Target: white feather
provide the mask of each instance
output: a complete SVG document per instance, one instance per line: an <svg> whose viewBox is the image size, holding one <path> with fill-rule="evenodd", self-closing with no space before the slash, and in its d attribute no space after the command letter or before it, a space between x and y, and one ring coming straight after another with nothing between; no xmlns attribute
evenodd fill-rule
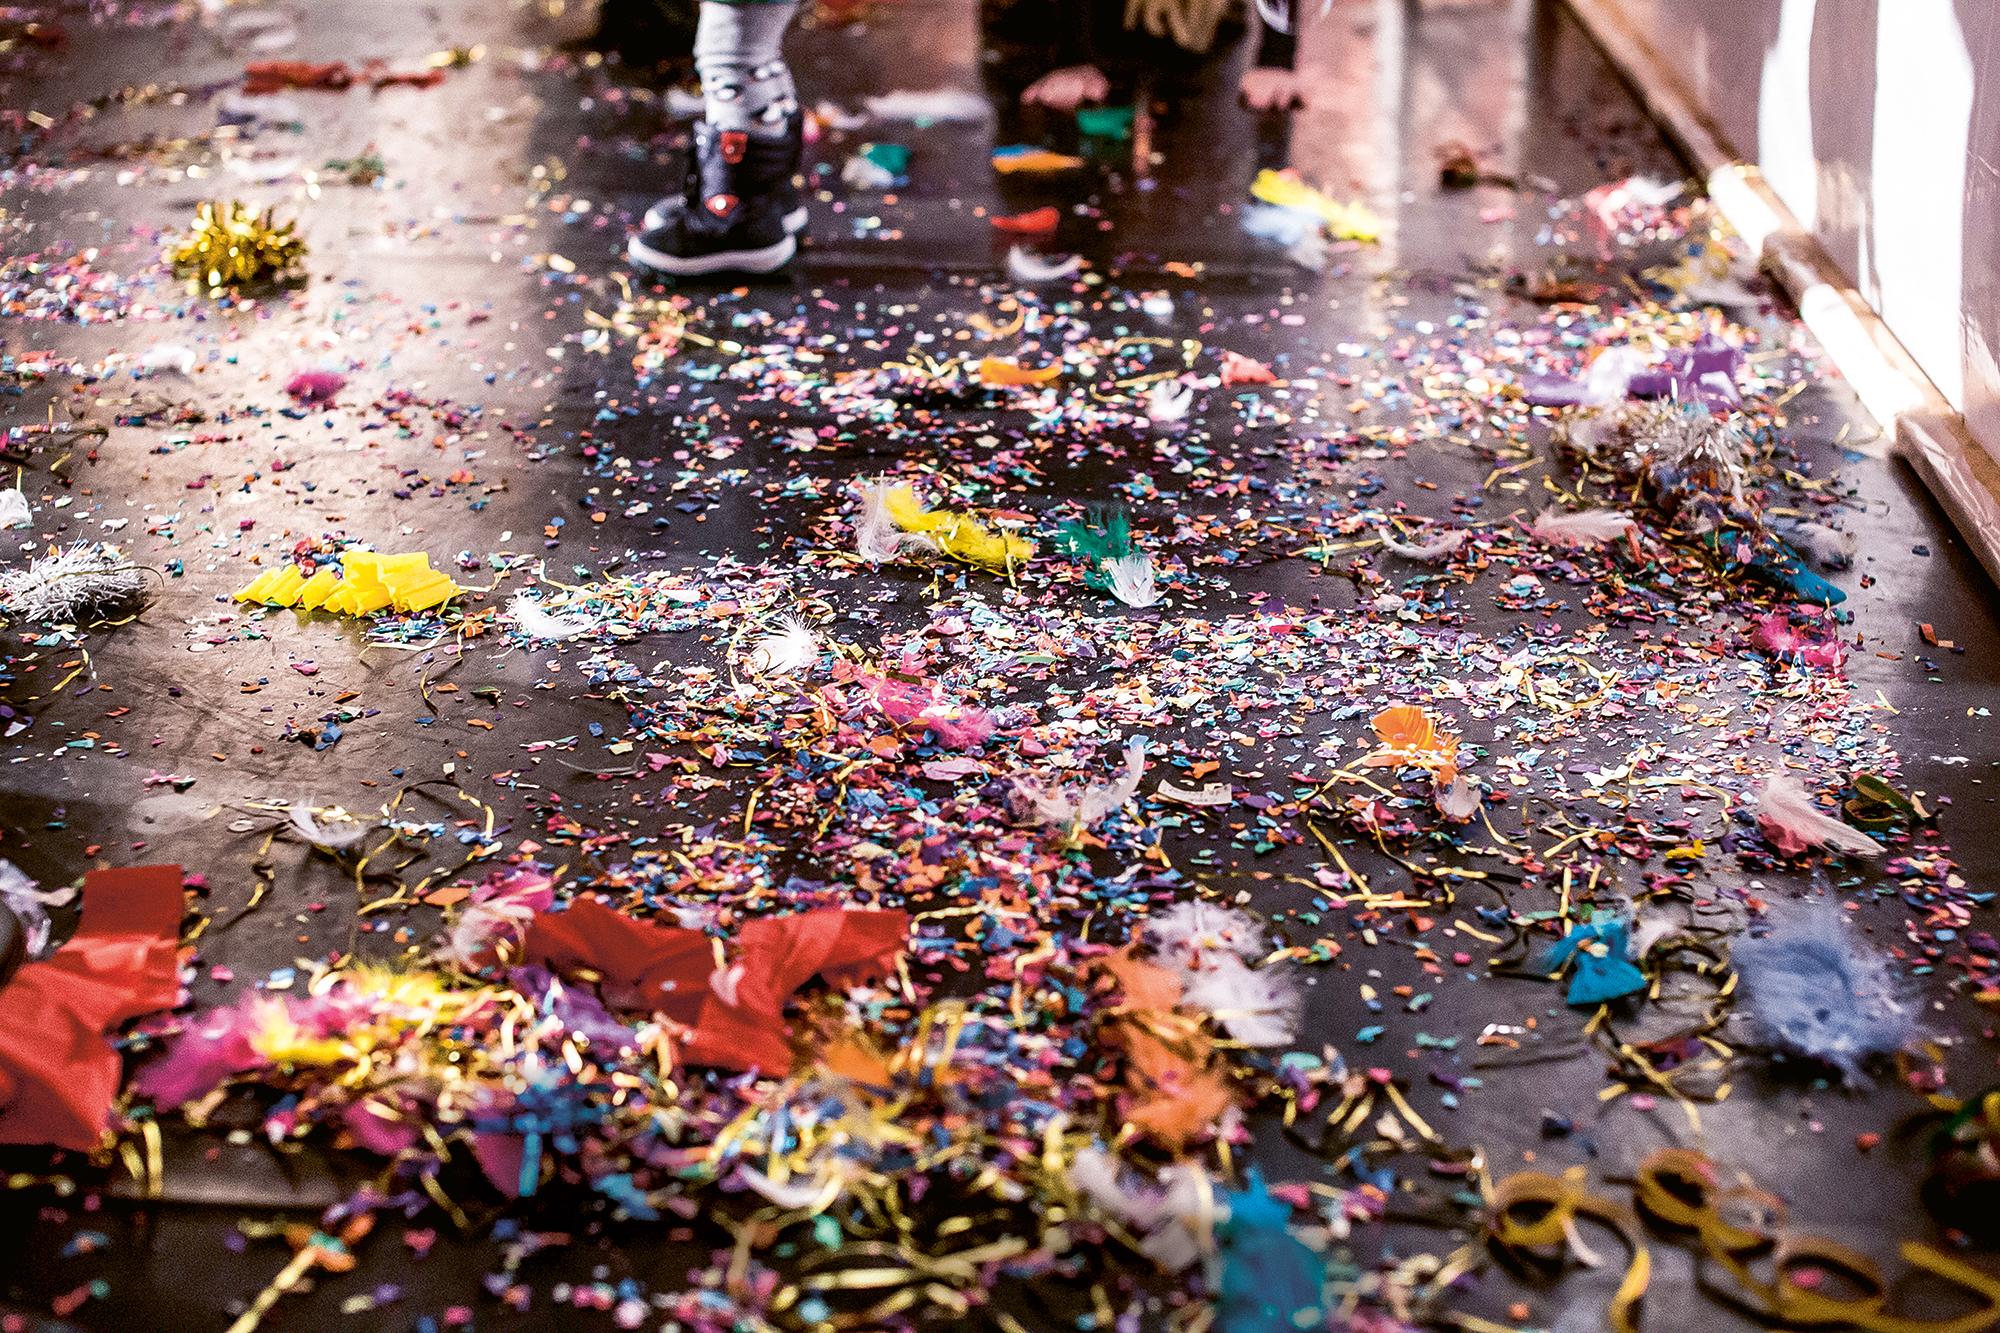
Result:
<svg viewBox="0 0 2000 1333"><path fill-rule="evenodd" d="M1414 544L1402 542L1385 530L1381 538L1382 546L1390 552L1404 558L1427 562L1439 560L1454 554L1466 541L1469 535L1465 530L1450 530L1428 542Z"/></svg>
<svg viewBox="0 0 2000 1333"><path fill-rule="evenodd" d="M1623 511L1597 509L1568 512L1549 509L1537 514L1530 527L1535 535L1553 544L1564 546L1596 545L1620 539L1634 527L1634 519Z"/></svg>
<svg viewBox="0 0 2000 1333"><path fill-rule="evenodd" d="M1583 382L1584 404L1602 407L1622 402L1626 398L1631 380L1647 367L1648 359L1645 353L1627 344L1606 349L1593 360Z"/></svg>
<svg viewBox="0 0 2000 1333"><path fill-rule="evenodd" d="M1141 1252L1164 1272L1179 1273L1193 1266L1206 1253L1205 1242L1212 1229L1176 1218L1159 1227L1146 1237L1141 1246Z"/></svg>
<svg viewBox="0 0 2000 1333"><path fill-rule="evenodd" d="M747 666L753 674L761 676L787 676L808 670L815 664L821 651L820 640L799 617L782 612L777 618L780 629L761 636L752 646L747 657Z"/></svg>
<svg viewBox="0 0 2000 1333"><path fill-rule="evenodd" d="M1252 1047L1286 1046L1293 1041L1301 1002L1293 977L1275 968L1253 969L1235 955L1207 954L1200 965L1184 975L1183 1002L1208 1011L1235 1040Z"/></svg>
<svg viewBox="0 0 2000 1333"><path fill-rule="evenodd" d="M0 858L0 902L14 914L25 938L26 956L32 959L40 956L48 943L51 925L45 909L53 895L42 894L35 882L10 862Z"/></svg>
<svg viewBox="0 0 2000 1333"><path fill-rule="evenodd" d="M194 349L181 344L167 343L149 348L138 357L135 369L146 374L168 374L189 375L194 368L197 358Z"/></svg>
<svg viewBox="0 0 2000 1333"><path fill-rule="evenodd" d="M1877 856L1883 851L1882 845L1860 831L1821 811L1796 777L1782 769L1768 777L1758 796L1758 819L1779 827L1807 845L1825 847L1859 856Z"/></svg>
<svg viewBox="0 0 2000 1333"><path fill-rule="evenodd" d="M1073 277L1082 269L1082 256L1072 254L1058 259L1046 261L1024 247L1016 245L1009 249L1007 260L1009 274L1013 281L1024 284L1058 281Z"/></svg>
<svg viewBox="0 0 2000 1333"><path fill-rule="evenodd" d="M1855 534L1813 522L1800 522L1784 530L1781 534L1787 542L1806 553L1823 567L1839 569L1848 567L1858 547Z"/></svg>
<svg viewBox="0 0 2000 1333"><path fill-rule="evenodd" d="M1286 249L1286 256L1301 267L1315 273L1325 272L1331 260L1330 241L1323 229L1315 228L1305 232Z"/></svg>
<svg viewBox="0 0 2000 1333"><path fill-rule="evenodd" d="M1644 960L1655 945L1681 929L1680 924L1667 914L1639 915L1637 907L1627 902L1622 909L1626 916L1633 918L1631 930L1631 954L1634 959Z"/></svg>
<svg viewBox="0 0 2000 1333"><path fill-rule="evenodd" d="M24 528L32 525L33 515L32 509L23 491L18 488L0 490L0 528Z"/></svg>
<svg viewBox="0 0 2000 1333"><path fill-rule="evenodd" d="M1019 813L1031 822L1046 827L1068 830L1091 828L1136 796L1143 773L1145 741L1135 737L1126 746L1124 770L1110 782L1073 787L1045 783L1033 778L1017 779L1012 795Z"/></svg>
<svg viewBox="0 0 2000 1333"><path fill-rule="evenodd" d="M934 549L935 543L925 535L904 532L898 528L888 510L886 498L897 483L885 480L861 484L863 507L855 525L857 553L873 564L891 563L904 549L923 550Z"/></svg>
<svg viewBox="0 0 2000 1333"><path fill-rule="evenodd" d="M867 191L886 191L896 188L898 181L897 174L863 154L856 153L847 160L842 169L841 177L844 184L853 189Z"/></svg>
<svg viewBox="0 0 2000 1333"><path fill-rule="evenodd" d="M886 497L892 486L887 482L874 482L862 486L863 510L855 525L857 551L863 559L878 564L894 561L900 549L902 535L887 510Z"/></svg>
<svg viewBox="0 0 2000 1333"><path fill-rule="evenodd" d="M1556 424L1555 433L1557 440L1570 446L1588 458L1595 459L1601 457L1607 445L1620 427L1623 418L1621 409L1583 408L1564 414Z"/></svg>
<svg viewBox="0 0 2000 1333"><path fill-rule="evenodd" d="M1104 562L1103 569L1110 581L1112 594L1123 604L1136 608L1152 607L1161 601L1151 560L1147 554L1137 552Z"/></svg>
<svg viewBox="0 0 2000 1333"><path fill-rule="evenodd" d="M78 543L66 549L36 558L27 568L0 572L0 619L15 619L46 623L68 623L86 613L109 610L135 602L144 592L144 569L126 562L116 547L107 544Z"/></svg>
<svg viewBox="0 0 2000 1333"><path fill-rule="evenodd" d="M1247 234L1284 245L1289 249L1307 238L1323 230L1324 224L1319 214L1308 209L1258 203L1247 206L1239 216L1241 225Z"/></svg>
<svg viewBox="0 0 2000 1333"><path fill-rule="evenodd" d="M1206 1010L1237 1040L1252 1046L1282 1046L1293 1041L1301 1003L1296 981L1288 970L1250 967L1249 960L1266 951L1265 932L1256 919L1241 911L1198 900L1177 905L1147 922L1141 935L1161 964L1170 968L1182 979L1185 1003Z"/></svg>
<svg viewBox="0 0 2000 1333"><path fill-rule="evenodd" d="M870 115L877 120L944 123L977 123L985 120L991 110L987 99L979 94L960 89L940 88L928 90L899 90L865 98L865 104Z"/></svg>
<svg viewBox="0 0 2000 1333"><path fill-rule="evenodd" d="M1186 1162L1166 1167L1158 1174L1158 1184L1140 1178L1128 1186L1119 1159L1104 1149L1093 1145L1080 1149L1072 1159L1069 1180L1073 1189L1103 1212L1143 1236L1142 1251L1166 1272L1182 1272L1203 1255L1203 1238L1213 1230L1215 1189L1198 1165Z"/></svg>
<svg viewBox="0 0 2000 1333"><path fill-rule="evenodd" d="M1141 1246L1142 1251L1165 1271L1180 1273L1212 1249L1217 1214L1217 1191L1202 1167L1194 1163L1180 1163L1161 1170L1160 1178L1165 1187L1161 1220Z"/></svg>
<svg viewBox="0 0 2000 1333"><path fill-rule="evenodd" d="M1150 947L1181 965L1181 961L1207 951L1221 950L1246 958L1264 951L1263 930L1257 920L1243 911L1199 900L1179 904L1149 919L1143 928L1143 938Z"/></svg>
<svg viewBox="0 0 2000 1333"><path fill-rule="evenodd" d="M367 839L376 826L376 821L358 821L338 810L328 810L329 816L340 815L342 827L336 830L318 822L313 809L303 806L293 806L288 813L289 826L310 844L324 850L336 852L355 846Z"/></svg>
<svg viewBox="0 0 2000 1333"><path fill-rule="evenodd" d="M578 638L599 628L602 622L594 615L557 616L543 609L538 599L525 591L516 593L509 601L506 615L522 633L537 640L559 642Z"/></svg>
<svg viewBox="0 0 2000 1333"><path fill-rule="evenodd" d="M491 960L488 955L503 942L517 945L524 939L536 913L534 908L526 903L502 897L467 902L460 911L438 953L445 960L461 968L472 970Z"/></svg>
<svg viewBox="0 0 2000 1333"><path fill-rule="evenodd" d="M1182 421L1188 416L1194 399L1195 386L1175 380L1167 380L1153 384L1147 392L1147 417L1153 424L1168 424Z"/></svg>
<svg viewBox="0 0 2000 1333"><path fill-rule="evenodd" d="M1111 1217L1141 1231L1150 1231L1160 1218L1165 1201L1165 1194L1156 1188L1126 1186L1121 1180L1121 1162L1105 1149L1092 1145L1078 1150L1072 1160L1069 1181L1073 1189Z"/></svg>
<svg viewBox="0 0 2000 1333"><path fill-rule="evenodd" d="M1451 785L1439 787L1435 795L1435 802L1439 810L1447 819L1463 823L1471 820L1483 808L1483 798L1479 785L1467 777L1459 776Z"/></svg>

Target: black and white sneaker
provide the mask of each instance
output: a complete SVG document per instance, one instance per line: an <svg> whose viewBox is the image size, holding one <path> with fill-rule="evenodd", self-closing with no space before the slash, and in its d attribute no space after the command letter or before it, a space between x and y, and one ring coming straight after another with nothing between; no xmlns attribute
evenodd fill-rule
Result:
<svg viewBox="0 0 2000 1333"><path fill-rule="evenodd" d="M771 131L752 132L746 147L743 167L758 181L769 181L782 209L785 229L795 235L803 231L809 221L800 180L803 154L803 114L795 105L779 110ZM648 231L665 227L690 200L699 196L698 150L690 153L688 181L680 195L663 197L650 206L642 220L642 229Z"/></svg>
<svg viewBox="0 0 2000 1333"><path fill-rule="evenodd" d="M758 208L729 196L717 196L725 211L721 214L681 211L664 226L631 236L626 253L631 263L657 273L674 276L697 276L721 273L763 274L776 271L790 261L797 249L796 237L784 229L781 218L767 208Z"/></svg>
<svg viewBox="0 0 2000 1333"><path fill-rule="evenodd" d="M628 242L628 256L633 262L660 273L681 276L728 272L770 273L790 260L797 248L796 231L804 225L804 212L794 174L800 155L800 121L796 111L786 117L779 137L715 129L704 121L696 125L686 186L682 198L662 201L647 212L645 230Z"/></svg>
<svg viewBox="0 0 2000 1333"><path fill-rule="evenodd" d="M785 230L796 237L808 226L809 214L795 182L790 182L780 194L790 199L781 220ZM643 230L650 231L667 226L681 213L685 206L684 200L678 197L663 197L650 207L642 219L641 226Z"/></svg>
<svg viewBox="0 0 2000 1333"><path fill-rule="evenodd" d="M808 219L801 182L803 159L803 113L794 100L769 107L759 118L764 125L750 135L742 166L756 184L769 183L769 191L779 199L786 230L796 235L805 229ZM681 193L656 200L642 217L641 229L649 231L668 225L678 211L701 195L698 167L701 159L701 133L707 124L698 122L696 146L690 154L687 177ZM762 189L745 189L737 191L748 196L764 193Z"/></svg>

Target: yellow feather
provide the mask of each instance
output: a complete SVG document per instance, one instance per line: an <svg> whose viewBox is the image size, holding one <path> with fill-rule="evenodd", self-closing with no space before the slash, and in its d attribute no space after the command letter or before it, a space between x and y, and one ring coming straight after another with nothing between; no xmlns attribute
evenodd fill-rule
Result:
<svg viewBox="0 0 2000 1333"><path fill-rule="evenodd" d="M971 515L926 509L908 485L896 485L883 496L884 507L893 523L904 531L929 536L943 553L958 560L998 570L1025 565L1034 555L1034 545L1018 535L992 532Z"/></svg>

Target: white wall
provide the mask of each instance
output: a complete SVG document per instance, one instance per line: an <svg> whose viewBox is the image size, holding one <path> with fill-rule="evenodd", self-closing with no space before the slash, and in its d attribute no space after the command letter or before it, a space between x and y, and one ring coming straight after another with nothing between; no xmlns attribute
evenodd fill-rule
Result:
<svg viewBox="0 0 2000 1333"><path fill-rule="evenodd" d="M1624 9L1681 76L1742 160L1754 162L1803 224L1812 230L1989 449L2000 457L2000 0L1620 0Z"/></svg>

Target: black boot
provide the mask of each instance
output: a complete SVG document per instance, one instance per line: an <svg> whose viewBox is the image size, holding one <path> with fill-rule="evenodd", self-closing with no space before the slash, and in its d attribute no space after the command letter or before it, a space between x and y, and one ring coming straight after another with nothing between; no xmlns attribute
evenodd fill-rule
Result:
<svg viewBox="0 0 2000 1333"><path fill-rule="evenodd" d="M796 235L806 228L808 217L801 181L803 162L803 116L795 105L779 123L782 129L776 138L760 131L752 134L746 153L746 168L750 159L768 157L769 161L756 163L757 178L778 180L775 189L786 230ZM689 164L689 183L680 194L663 197L649 207L640 226L644 232L668 226L692 197L700 197L695 172L696 157L691 152Z"/></svg>
<svg viewBox="0 0 2000 1333"><path fill-rule="evenodd" d="M784 136L760 136L742 131L718 131L705 122L696 124L686 191L683 198L664 210L658 224L631 238L627 253L631 262L659 273L682 276L727 272L768 273L786 264L796 251L796 238L786 225L788 213L799 208L798 192L792 178L799 152L796 118L786 125Z"/></svg>

